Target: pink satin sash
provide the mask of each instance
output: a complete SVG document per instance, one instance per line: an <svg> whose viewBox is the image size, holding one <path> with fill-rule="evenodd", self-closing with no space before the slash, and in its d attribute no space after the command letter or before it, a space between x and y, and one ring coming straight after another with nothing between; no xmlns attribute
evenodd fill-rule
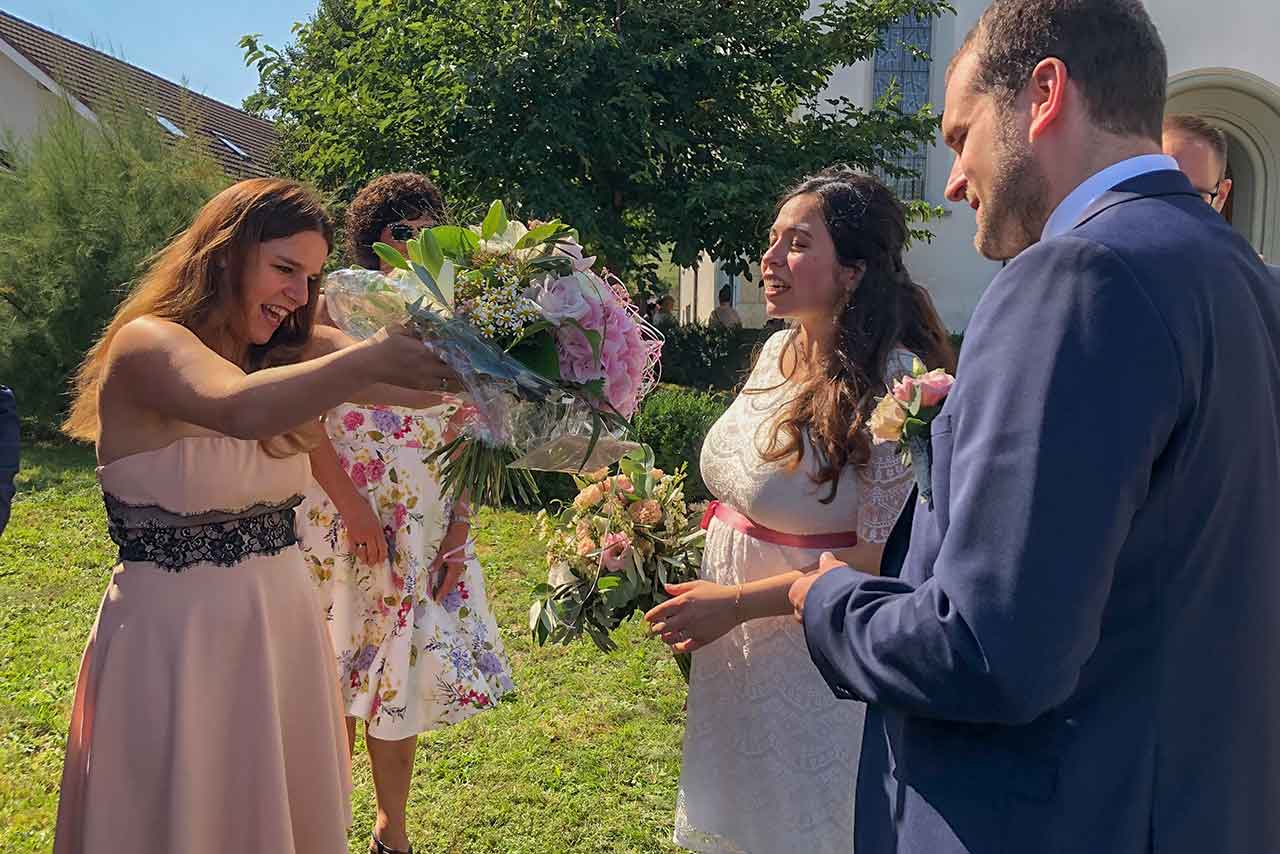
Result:
<svg viewBox="0 0 1280 854"><path fill-rule="evenodd" d="M716 500L709 503L701 521L701 526L704 530L708 528L713 517L744 534L758 540L780 546L814 550L833 550L849 548L858 544L857 532L840 532L824 534L794 534L779 532L757 524L748 517L731 507Z"/></svg>

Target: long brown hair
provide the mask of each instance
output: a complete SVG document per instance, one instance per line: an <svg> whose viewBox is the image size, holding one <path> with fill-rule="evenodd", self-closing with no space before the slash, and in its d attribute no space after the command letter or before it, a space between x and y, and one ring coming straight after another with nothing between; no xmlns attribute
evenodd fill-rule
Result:
<svg viewBox="0 0 1280 854"><path fill-rule="evenodd" d="M865 264L865 272L851 295L835 308L832 321L836 328L831 351L821 354L784 408L762 457L769 462L789 461L798 466L804 459L806 434L811 439L819 465L812 478L816 485L830 484L830 492L821 502L830 503L836 496L841 474L846 465L863 466L871 459L871 437L865 427L877 398L886 392L886 367L890 353L899 346L916 354L928 368L955 369L955 352L927 291L912 280L901 258L909 232L904 208L891 191L875 178L842 167L828 169L802 181L783 196L777 209L798 196L813 195L820 201L825 223L833 241L839 264L848 267ZM793 333L780 358L792 351L797 369L804 361Z"/></svg>
<svg viewBox="0 0 1280 854"><path fill-rule="evenodd" d="M127 323L147 315L175 322L195 331L216 320L243 297L243 268L258 244L308 231L320 232L332 250L333 226L317 194L297 182L276 178L256 178L235 183L205 204L188 228L150 258L141 280L119 307L100 338L88 352L75 378L72 408L62 428L69 437L96 442L100 431L98 395L112 340ZM319 286L311 286L307 305L290 314L265 345L251 345L243 369L249 373L268 365L297 361L311 335Z"/></svg>

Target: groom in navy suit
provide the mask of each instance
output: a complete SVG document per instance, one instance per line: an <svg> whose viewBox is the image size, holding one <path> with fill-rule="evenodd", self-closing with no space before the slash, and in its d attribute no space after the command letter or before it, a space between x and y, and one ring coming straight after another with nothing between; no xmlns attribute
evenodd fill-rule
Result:
<svg viewBox="0 0 1280 854"><path fill-rule="evenodd" d="M943 132L956 157L947 195L977 211L977 250L991 259L1012 259L984 294L968 329L954 389L932 428L932 505L918 505L905 559L876 578L830 559L791 589L813 659L837 695L869 701L855 824L857 854L1149 854L1280 851L1280 310L1273 279L1252 248L1211 209L1160 149L1167 65L1159 35L1138 0L995 0L949 68Z"/></svg>

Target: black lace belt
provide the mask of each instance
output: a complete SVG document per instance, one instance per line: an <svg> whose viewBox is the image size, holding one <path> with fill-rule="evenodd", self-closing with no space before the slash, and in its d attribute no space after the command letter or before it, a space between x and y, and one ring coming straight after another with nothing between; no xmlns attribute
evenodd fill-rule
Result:
<svg viewBox="0 0 1280 854"><path fill-rule="evenodd" d="M254 555L274 555L296 544L295 509L303 500L299 494L279 504L262 503L240 511L215 510L197 514L179 514L154 505L132 505L105 493L109 535L118 546L120 561L152 562L169 571L177 572L199 563L232 566Z"/></svg>

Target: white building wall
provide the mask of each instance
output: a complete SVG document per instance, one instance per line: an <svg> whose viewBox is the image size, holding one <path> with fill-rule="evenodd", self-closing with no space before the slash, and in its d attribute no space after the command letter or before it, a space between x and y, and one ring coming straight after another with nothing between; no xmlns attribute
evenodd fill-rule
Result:
<svg viewBox="0 0 1280 854"><path fill-rule="evenodd" d="M29 137L49 110L53 109L57 103L55 97L41 86L26 72L6 56L0 53L0 147L10 148L11 139L21 140Z"/></svg>
<svg viewBox="0 0 1280 854"><path fill-rule="evenodd" d="M1229 67L1250 73L1280 86L1280 2L1274 0L1144 0L1147 8L1159 30L1168 54L1170 76L1201 68Z"/></svg>

